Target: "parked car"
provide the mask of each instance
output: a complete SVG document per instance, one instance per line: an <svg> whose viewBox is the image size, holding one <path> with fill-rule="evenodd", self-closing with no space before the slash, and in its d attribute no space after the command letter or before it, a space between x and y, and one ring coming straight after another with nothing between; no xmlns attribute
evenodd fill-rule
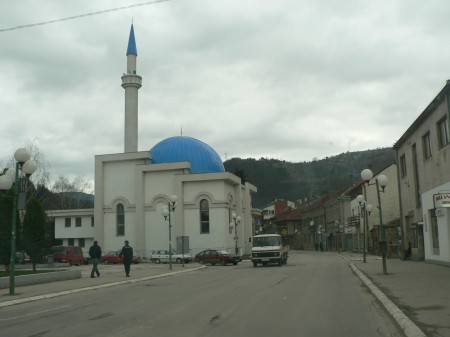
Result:
<svg viewBox="0 0 450 337"><path fill-rule="evenodd" d="M121 250L117 251L110 251L106 253L103 255L102 256L100 260L101 263L109 263L114 264L123 263L123 257L119 257L120 251ZM132 263L137 264L140 262L140 257L136 256L133 256L132 261Z"/></svg>
<svg viewBox="0 0 450 337"><path fill-rule="evenodd" d="M237 255L233 255L223 250L216 250L208 249L196 254L194 260L202 264L206 264L209 263L213 265L218 264L224 265L229 264L237 265L237 263L242 261L242 257Z"/></svg>
<svg viewBox="0 0 450 337"><path fill-rule="evenodd" d="M69 265L80 265L84 262L84 258L83 253L81 247L77 246L53 246L52 249L52 261L57 262L69 263Z"/></svg>
<svg viewBox="0 0 450 337"><path fill-rule="evenodd" d="M154 250L156 251L152 251L151 257L151 261L158 264L161 263L169 263L170 255L170 251L168 250ZM193 260L190 254L178 254L173 251L172 252L172 262L178 263L179 264L183 263L184 259L184 263L188 263Z"/></svg>
<svg viewBox="0 0 450 337"><path fill-rule="evenodd" d="M29 263L31 262L30 258L26 253L22 252L16 252L16 258L15 263L18 264L24 264Z"/></svg>

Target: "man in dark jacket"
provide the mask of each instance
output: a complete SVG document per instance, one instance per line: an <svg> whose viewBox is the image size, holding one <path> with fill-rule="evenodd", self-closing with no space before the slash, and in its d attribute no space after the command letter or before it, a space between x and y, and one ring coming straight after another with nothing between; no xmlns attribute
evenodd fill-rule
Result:
<svg viewBox="0 0 450 337"><path fill-rule="evenodd" d="M101 247L98 245L97 241L94 241L93 247L92 245L89 250L89 254L92 260L93 264L92 270L91 273L91 278L95 278L94 273L96 273L98 278L100 275L98 268L98 264L102 255Z"/></svg>
<svg viewBox="0 0 450 337"><path fill-rule="evenodd" d="M125 239L124 244L125 244L122 249L119 255L119 257L122 257L123 255L123 262L125 270L126 276L127 277L129 277L130 267L133 257L133 249L130 245L129 247L129 241Z"/></svg>

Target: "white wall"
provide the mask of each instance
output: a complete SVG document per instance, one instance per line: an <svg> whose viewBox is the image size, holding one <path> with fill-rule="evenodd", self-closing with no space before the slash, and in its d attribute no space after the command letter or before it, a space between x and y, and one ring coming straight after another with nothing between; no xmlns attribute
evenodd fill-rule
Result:
<svg viewBox="0 0 450 337"><path fill-rule="evenodd" d="M450 263L450 251L449 247L450 237L450 208L441 208L442 216L438 216L437 218L439 241L439 255L435 254L433 249L431 223L429 213L429 211L434 209L433 194L436 194L440 192L446 192L450 191L450 182L433 189L422 194L422 208L424 223L423 227L424 241L425 259Z"/></svg>

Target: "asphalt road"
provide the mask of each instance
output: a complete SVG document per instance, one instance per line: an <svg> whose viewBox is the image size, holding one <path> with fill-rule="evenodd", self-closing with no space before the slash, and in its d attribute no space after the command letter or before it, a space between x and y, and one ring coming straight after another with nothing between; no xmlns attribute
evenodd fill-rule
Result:
<svg viewBox="0 0 450 337"><path fill-rule="evenodd" d="M244 262L234 266L213 266L190 273L80 293L3 308L0 311L0 330L2 336L28 337L117 336L194 337L303 336L307 337L394 336L403 336L396 325L350 269L347 262L335 254L308 252L292 252L287 265L254 268L250 262Z"/></svg>

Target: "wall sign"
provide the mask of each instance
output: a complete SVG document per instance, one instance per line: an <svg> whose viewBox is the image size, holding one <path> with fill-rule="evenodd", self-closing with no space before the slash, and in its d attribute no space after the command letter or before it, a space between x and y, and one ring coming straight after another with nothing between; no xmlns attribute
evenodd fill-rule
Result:
<svg viewBox="0 0 450 337"><path fill-rule="evenodd" d="M437 208L446 208L450 207L450 193L438 193L440 194L435 194L433 195L434 203L434 207Z"/></svg>

